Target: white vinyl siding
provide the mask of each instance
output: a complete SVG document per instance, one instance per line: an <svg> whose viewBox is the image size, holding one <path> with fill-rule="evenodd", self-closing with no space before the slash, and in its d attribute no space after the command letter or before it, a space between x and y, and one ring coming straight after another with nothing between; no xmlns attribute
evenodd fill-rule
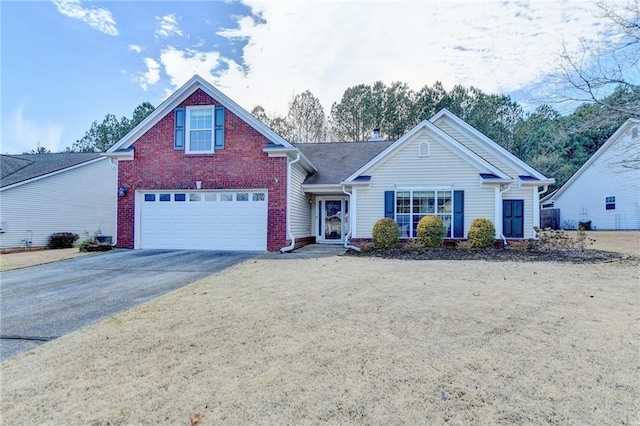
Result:
<svg viewBox="0 0 640 426"><path fill-rule="evenodd" d="M290 204L290 219L291 221L290 228L295 238L299 238L312 236L311 221L311 205L307 196L302 189L301 186L307 175L307 172L297 162L291 166L291 183L290 181L291 194L289 194L288 201Z"/></svg>
<svg viewBox="0 0 640 426"><path fill-rule="evenodd" d="M464 224L465 238L471 222L474 218L483 217L493 220L495 213L495 193L493 187L480 187L480 171L474 167L423 129L373 169L367 172L371 177L370 187L357 189L357 209L356 228L353 238L371 238L371 233L374 223L384 216L384 191L407 189L451 190L463 190L465 207L464 216ZM419 156L419 144L423 141L428 141L430 145L429 157Z"/></svg>
<svg viewBox="0 0 640 426"><path fill-rule="evenodd" d="M534 191L537 191L537 187L530 187L514 188L512 185L512 189L503 193L501 198L504 200L524 200L524 223L523 230L525 239L534 238L535 231L533 230L534 226L539 226L539 223L534 225L534 217L533 213L534 207L534 203L533 198L535 194ZM536 209L539 209L539 206L535 206ZM501 229L496 231L502 232ZM502 207L500 207L500 211L502 211Z"/></svg>
<svg viewBox="0 0 640 426"><path fill-rule="evenodd" d="M70 232L78 234L82 240L84 232L92 234L99 229L106 235L116 237L117 187L117 169L108 159L104 158L59 173L3 190L0 194L0 220L6 224L4 233L0 233L0 248L22 247L22 240L31 230L33 247L46 246L50 235L57 232Z"/></svg>
<svg viewBox="0 0 640 426"><path fill-rule="evenodd" d="M527 175L530 173L522 169L514 167L513 163L505 160L498 156L492 150L487 148L484 143L472 139L465 134L457 130L445 119L442 118L436 122L436 126L451 136L466 147L487 161L494 166L508 174L510 176L517 179L518 175Z"/></svg>
<svg viewBox="0 0 640 426"><path fill-rule="evenodd" d="M612 144L563 191L554 201L554 207L560 209L560 227L577 227L579 221L590 220L592 226L599 230L640 230L640 171L620 166L621 159L636 155L640 150L640 126L635 125L637 138L633 139L633 128L616 142ZM615 209L606 210L606 197L615 196ZM635 148L636 154L631 154L632 143Z"/></svg>

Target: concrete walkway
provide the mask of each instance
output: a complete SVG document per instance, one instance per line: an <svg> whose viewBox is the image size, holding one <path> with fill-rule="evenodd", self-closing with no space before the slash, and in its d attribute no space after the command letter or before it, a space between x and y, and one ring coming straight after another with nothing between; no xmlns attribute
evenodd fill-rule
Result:
<svg viewBox="0 0 640 426"><path fill-rule="evenodd" d="M269 253L264 255L264 258L273 259L288 259L297 258L304 259L337 256L341 256L345 254L347 250L342 245L326 244L310 244L297 249L291 252L281 253Z"/></svg>

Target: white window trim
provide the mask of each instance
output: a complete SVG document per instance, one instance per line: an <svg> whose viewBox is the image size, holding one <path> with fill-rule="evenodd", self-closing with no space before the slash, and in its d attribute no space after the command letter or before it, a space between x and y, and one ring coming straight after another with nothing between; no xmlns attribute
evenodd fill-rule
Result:
<svg viewBox="0 0 640 426"><path fill-rule="evenodd" d="M420 141L418 147L418 157L429 157L430 155L430 143L427 141Z"/></svg>
<svg viewBox="0 0 640 426"><path fill-rule="evenodd" d="M430 187L397 187L395 192L394 219L397 223L397 215L410 215L410 229L409 227L410 235L413 231L413 215L419 215L419 213L413 213L413 192L421 192L430 191L435 192L435 212L424 214L424 216L436 216L440 217L445 216L451 216L450 234L445 236L445 238L453 238L454 231L453 226L455 206L454 205L454 189L451 186L447 187L436 187L438 188ZM438 213L437 198L437 192L449 192L451 195L451 213ZM410 213L397 213L397 197L398 192L410 192ZM405 237L401 237L401 239L414 238L418 238L415 234L414 236Z"/></svg>
<svg viewBox="0 0 640 426"><path fill-rule="evenodd" d="M608 211L615 211L616 209L616 196L614 195L608 195L610 196L605 196L604 208L605 212ZM607 209L607 205L608 205L612 203L613 207L612 209ZM614 200L609 202L606 200L610 198L614 198L612 199Z"/></svg>
<svg viewBox="0 0 640 426"><path fill-rule="evenodd" d="M211 154L215 152L215 105L197 105L192 106L187 106L185 110L185 154ZM210 109L212 118L210 132L211 130L211 150L191 150L190 147L190 119L191 111L196 110L200 110L202 109Z"/></svg>

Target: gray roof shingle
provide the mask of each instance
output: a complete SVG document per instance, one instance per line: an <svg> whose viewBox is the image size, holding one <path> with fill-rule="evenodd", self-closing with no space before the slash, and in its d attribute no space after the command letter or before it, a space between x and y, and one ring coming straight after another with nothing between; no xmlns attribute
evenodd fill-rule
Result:
<svg viewBox="0 0 640 426"><path fill-rule="evenodd" d="M0 187L4 187L42 176L84 163L101 157L101 153L51 153L47 154L0 155Z"/></svg>
<svg viewBox="0 0 640 426"><path fill-rule="evenodd" d="M367 141L365 142L344 142L322 143L302 143L294 144L311 162L317 169L317 173L308 175L304 182L306 184L338 184L355 172L391 145L394 141Z"/></svg>

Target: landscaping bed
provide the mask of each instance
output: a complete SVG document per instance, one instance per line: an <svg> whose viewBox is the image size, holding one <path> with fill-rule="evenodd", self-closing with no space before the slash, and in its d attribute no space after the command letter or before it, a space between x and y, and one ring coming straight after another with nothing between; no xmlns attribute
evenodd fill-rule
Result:
<svg viewBox="0 0 640 426"><path fill-rule="evenodd" d="M398 248L400 249L382 250L371 249L360 252L349 250L346 255L358 257L376 257L388 259L417 260L479 260L500 262L505 261L536 262L534 261L555 262L583 263L606 262L624 260L639 262L639 257L620 253L590 249L582 251L570 249L560 250L526 250L504 249L464 249L448 248L426 249L414 248L408 249Z"/></svg>

